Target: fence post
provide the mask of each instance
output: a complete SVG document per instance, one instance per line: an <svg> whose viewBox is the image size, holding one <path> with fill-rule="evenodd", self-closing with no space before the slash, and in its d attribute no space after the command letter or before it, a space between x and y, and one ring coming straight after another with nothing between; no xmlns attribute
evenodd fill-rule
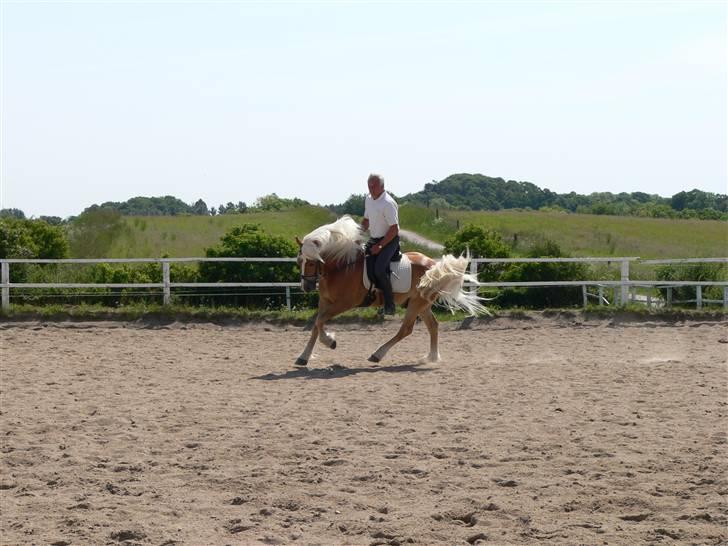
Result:
<svg viewBox="0 0 728 546"><path fill-rule="evenodd" d="M10 290L9 286L2 286L2 311L9 311L10 306L9 299L9 294ZM3 285L7 285L9 282L9 262L2 261L1 268L0 278Z"/></svg>
<svg viewBox="0 0 728 546"><path fill-rule="evenodd" d="M166 261L162 261L163 277L163 289L164 293L163 298L163 305L167 306L170 305L171 300L170 281L170 264Z"/></svg>
<svg viewBox="0 0 728 546"><path fill-rule="evenodd" d="M471 260L470 267L470 273L476 280L477 278L477 268L478 264L475 260ZM478 290L477 284L470 287L470 293L472 294L476 294Z"/></svg>
<svg viewBox="0 0 728 546"><path fill-rule="evenodd" d="M582 287L583 307L585 309L587 308L588 304L588 298L587 285L583 283Z"/></svg>
<svg viewBox="0 0 728 546"><path fill-rule="evenodd" d="M291 294L290 287L286 285L285 291L286 289L286 306L288 311L292 310L291 309Z"/></svg>
<svg viewBox="0 0 728 546"><path fill-rule="evenodd" d="M702 309L702 286L697 284L696 289L696 309Z"/></svg>
<svg viewBox="0 0 728 546"><path fill-rule="evenodd" d="M672 287L667 287L667 297L666 304L667 308L671 308L672 306Z"/></svg>
<svg viewBox="0 0 728 546"><path fill-rule="evenodd" d="M629 265L630 265L628 260L623 260L621 263L621 280L623 284L621 286L621 293L620 302L622 306L626 306L628 301L628 285L626 284L629 280Z"/></svg>
<svg viewBox="0 0 728 546"><path fill-rule="evenodd" d="M632 303L634 304L636 300L636 296L637 288L636 286L630 286L629 288L631 304Z"/></svg>
<svg viewBox="0 0 728 546"><path fill-rule="evenodd" d="M598 289L599 306L603 306L604 298L604 290L603 286L599 286Z"/></svg>
<svg viewBox="0 0 728 546"><path fill-rule="evenodd" d="M728 310L728 286L724 286L723 289L723 308L727 310Z"/></svg>
<svg viewBox="0 0 728 546"><path fill-rule="evenodd" d="M648 309L650 309L652 304L652 296L651 292L648 292L646 298L646 305Z"/></svg>

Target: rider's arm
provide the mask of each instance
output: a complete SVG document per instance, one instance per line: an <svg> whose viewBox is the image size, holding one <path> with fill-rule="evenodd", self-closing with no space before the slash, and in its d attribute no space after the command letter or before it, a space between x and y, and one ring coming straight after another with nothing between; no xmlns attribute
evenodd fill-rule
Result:
<svg viewBox="0 0 728 546"><path fill-rule="evenodd" d="M383 239L378 243L383 247L388 244L398 235L399 231L398 225L395 224L390 226Z"/></svg>

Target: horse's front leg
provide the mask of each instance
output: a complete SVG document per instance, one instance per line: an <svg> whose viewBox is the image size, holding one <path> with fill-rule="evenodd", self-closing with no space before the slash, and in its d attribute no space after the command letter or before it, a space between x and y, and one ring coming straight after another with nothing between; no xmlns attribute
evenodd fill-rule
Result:
<svg viewBox="0 0 728 546"><path fill-rule="evenodd" d="M411 299L408 305L404 319L399 330L396 335L380 347L367 359L372 362L380 362L391 348L402 339L410 335L413 330L416 318L422 311L424 304L421 302L416 302Z"/></svg>
<svg viewBox="0 0 728 546"><path fill-rule="evenodd" d="M296 365L301 366L305 366L307 365L311 355L319 333L318 321L318 317L320 314L320 310L317 316L312 328L310 337L308 342L304 350L295 362Z"/></svg>
<svg viewBox="0 0 728 546"><path fill-rule="evenodd" d="M310 338L306 347L303 352L296 361L296 365L303 366L307 365L317 339L319 339L323 344L332 349L336 349L336 342L334 334L326 332L324 328L325 322L342 311L333 307L328 306L324 308L319 308L315 323L312 329Z"/></svg>

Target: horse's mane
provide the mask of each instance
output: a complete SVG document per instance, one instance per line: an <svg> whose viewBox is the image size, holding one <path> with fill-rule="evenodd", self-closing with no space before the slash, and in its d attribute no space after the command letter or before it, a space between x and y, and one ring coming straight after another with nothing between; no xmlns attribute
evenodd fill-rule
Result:
<svg viewBox="0 0 728 546"><path fill-rule="evenodd" d="M363 233L358 223L346 214L334 222L320 227L305 236L302 243L301 252L306 259L317 260L321 258L325 260L354 262L361 251L364 238Z"/></svg>

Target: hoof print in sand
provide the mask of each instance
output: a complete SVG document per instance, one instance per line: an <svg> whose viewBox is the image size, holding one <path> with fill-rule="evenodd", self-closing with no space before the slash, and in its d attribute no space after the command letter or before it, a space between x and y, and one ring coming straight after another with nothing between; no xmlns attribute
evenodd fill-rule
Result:
<svg viewBox="0 0 728 546"><path fill-rule="evenodd" d="M444 521L463 526L472 527L478 522L475 512L459 513L461 512L445 512L441 514L435 514L430 516L437 521Z"/></svg>
<svg viewBox="0 0 728 546"><path fill-rule="evenodd" d="M135 540L141 540L146 538L146 534L140 531L136 530L121 530L123 531L113 532L110 534L110 538L114 540L119 542L123 542Z"/></svg>
<svg viewBox="0 0 728 546"><path fill-rule="evenodd" d="M469 544L476 545L480 544L488 540L488 536L484 533L479 533L467 538L466 540Z"/></svg>
<svg viewBox="0 0 728 546"><path fill-rule="evenodd" d="M242 524L242 519L232 519L225 525L225 529L231 534L235 534L251 529L254 525L246 525Z"/></svg>

